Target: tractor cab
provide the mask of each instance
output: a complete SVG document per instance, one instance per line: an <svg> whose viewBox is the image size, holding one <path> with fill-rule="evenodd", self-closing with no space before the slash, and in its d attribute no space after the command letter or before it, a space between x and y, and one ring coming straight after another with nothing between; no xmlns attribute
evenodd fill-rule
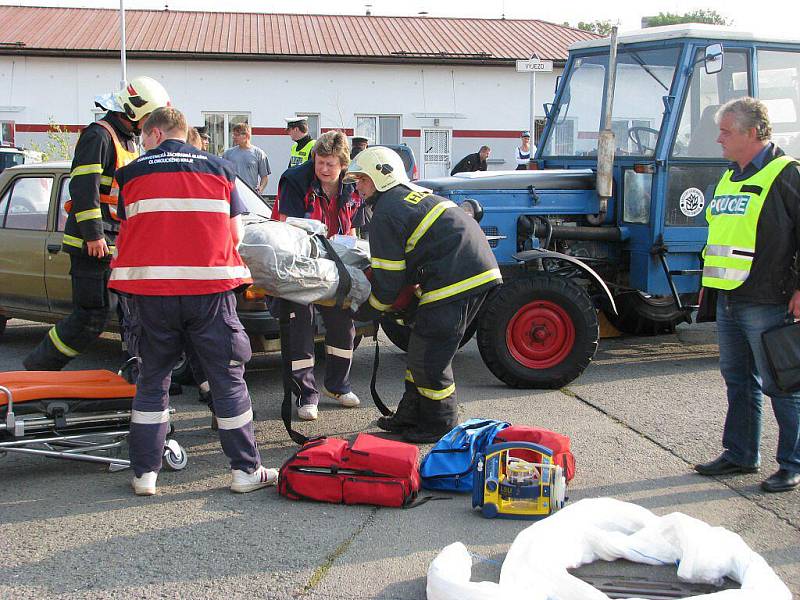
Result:
<svg viewBox="0 0 800 600"><path fill-rule="evenodd" d="M705 209L728 162L722 156L714 114L726 101L750 95L766 103L774 128L773 141L789 155L800 156L800 43L763 38L717 26L681 25L648 29L618 36L610 127L613 134L612 193L601 221L621 228L627 241L620 257L627 265L614 282L653 297L672 296L677 303L698 291L700 283L700 254L707 236ZM611 46L609 38L574 43L553 104L546 106L547 123L535 157L538 169L598 169L599 142Z"/></svg>

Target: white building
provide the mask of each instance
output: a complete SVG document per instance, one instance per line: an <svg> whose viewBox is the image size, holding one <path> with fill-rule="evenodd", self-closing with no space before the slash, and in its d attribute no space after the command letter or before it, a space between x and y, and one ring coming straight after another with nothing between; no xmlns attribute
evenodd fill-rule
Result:
<svg viewBox="0 0 800 600"><path fill-rule="evenodd" d="M490 169L514 169L514 151L521 130L530 129L529 75L516 73L515 61L533 56L554 62L554 71L536 76L536 119L543 119L543 104L552 100L557 75L562 71L570 43L594 37L591 33L537 20L462 19L413 17L289 15L163 11L126 11L128 79L143 74L158 78L169 91L174 105L185 112L192 125L207 125L218 150L231 145L231 125L247 120L253 128L253 143L267 151L273 172L267 192L275 194L278 176L287 165L290 145L283 116L308 115L313 134L336 127L369 138L372 143L407 144L414 150L422 177L442 174L463 156L486 144L492 147ZM119 11L0 6L0 113L5 139L22 146L46 146L50 124L57 124L74 133L101 113L93 107L93 97L120 87Z"/></svg>

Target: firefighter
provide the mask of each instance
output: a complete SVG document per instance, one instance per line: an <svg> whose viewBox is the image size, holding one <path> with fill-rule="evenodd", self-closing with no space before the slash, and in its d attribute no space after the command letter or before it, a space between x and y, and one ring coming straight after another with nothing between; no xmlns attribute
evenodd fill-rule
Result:
<svg viewBox="0 0 800 600"><path fill-rule="evenodd" d="M83 130L76 146L69 185L70 198L62 245L65 252L69 254L73 301L73 312L53 327L38 346L22 361L27 370L60 370L72 359L84 351L102 332L116 306L115 298L107 290L111 257L119 227L116 211L118 186L114 176L117 169L129 163L138 156L135 139L140 132L140 123L156 108L169 105L169 97L162 85L150 77L142 76L134 79L121 91L96 98L95 105L108 111L104 117Z"/></svg>
<svg viewBox="0 0 800 600"><path fill-rule="evenodd" d="M356 315L357 320L371 320L381 313L392 311L403 289L410 285L417 285L418 308L410 323L411 334L408 346L404 393L394 416L378 418L378 426L384 430L401 434L405 440L415 443L434 442L457 424L457 404L452 362L461 340L469 324L475 317L488 291L502 282L500 271L484 234L475 220L453 203L409 181L401 157L389 148L371 147L357 155L348 170L348 178L355 181L358 192L372 212L370 227L370 244L372 275L372 294Z"/></svg>
<svg viewBox="0 0 800 600"><path fill-rule="evenodd" d="M346 136L338 131L331 131L322 135L311 152L311 160L284 172L279 183L277 196L272 215L272 219L285 220L289 217L315 219L325 223L329 238L337 235L354 236L355 228L363 224L356 219L363 213L359 210L361 203L352 184L346 184L342 181L349 163L349 147ZM324 395L337 400L342 407L353 408L361 404L358 396L351 390L350 377L355 334L355 328L350 309L320 306L319 310L325 324L326 369ZM287 310L291 317L289 326L290 338L291 373L300 390L298 417L304 420L317 420L319 398L314 375L314 306L278 300L272 311Z"/></svg>
<svg viewBox="0 0 800 600"><path fill-rule="evenodd" d="M249 271L236 250L242 235L241 214L247 210L236 192L233 164L198 150L184 142L188 127L183 113L169 106L155 111L144 124L143 140L147 153L116 173L121 186L119 213L123 223L108 287L126 295L132 318L130 337L141 364L132 409L129 442L134 491L139 495L152 495L161 466L163 445L169 426L169 384L171 370L188 339L208 378L222 447L231 464L231 491L248 492L277 482L277 470L264 468L255 442L251 402L243 376L245 363L251 358L250 341L237 316L234 290L251 282Z"/></svg>
<svg viewBox="0 0 800 600"><path fill-rule="evenodd" d="M286 130L293 142L290 151L290 159L288 165L289 168L295 167L309 160L315 141L308 132L308 124L307 117L297 116L286 117L287 125Z"/></svg>

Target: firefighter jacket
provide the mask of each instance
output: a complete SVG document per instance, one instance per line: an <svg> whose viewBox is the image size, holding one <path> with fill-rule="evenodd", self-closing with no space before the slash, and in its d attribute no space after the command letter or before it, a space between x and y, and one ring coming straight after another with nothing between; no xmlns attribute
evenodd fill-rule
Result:
<svg viewBox="0 0 800 600"><path fill-rule="evenodd" d="M752 165L740 177L734 177L734 169L728 169L723 175L706 210L706 217L709 224L708 241L704 253L703 286L728 291L734 291L737 298L766 303L783 303L796 284L792 268L800 239L800 174L797 161L773 146L765 152L763 164L758 169Z"/></svg>
<svg viewBox="0 0 800 600"><path fill-rule="evenodd" d="M279 182L276 200L273 206L272 219L279 220L280 216L313 219L326 223L329 238L336 234L349 235L352 228L363 226L363 211L359 210L362 204L353 184L343 184L340 178L338 199L334 203L329 200L315 174L313 161L307 161L299 166L285 171Z"/></svg>
<svg viewBox="0 0 800 600"><path fill-rule="evenodd" d="M402 184L377 195L370 224L370 244L372 275L372 292L369 298L369 305L378 312L389 312L403 287L418 284L419 306L453 301L459 298L486 291L502 282L500 271L484 233L476 221L450 200L425 192L411 191Z"/></svg>
<svg viewBox="0 0 800 600"><path fill-rule="evenodd" d="M134 295L175 296L209 294L231 290L251 281L250 272L235 248L230 230L230 219L240 212L231 206L240 204L235 188L235 168L229 162L199 150L179 140L169 139L116 173L121 186L119 212L123 221L118 240L117 253L111 264L110 288Z"/></svg>
<svg viewBox="0 0 800 600"><path fill-rule="evenodd" d="M298 166L308 161L310 156L310 154L316 140L307 135L305 137L292 144L290 152L290 158L288 166L290 168Z"/></svg>
<svg viewBox="0 0 800 600"><path fill-rule="evenodd" d="M83 130L77 143L71 169L69 189L70 197L62 244L66 253L85 256L85 242L98 240L104 237L112 253L120 222L115 217L118 188L114 175L117 169L127 164L138 156L133 134L124 129L116 113L109 112L99 121L91 124Z"/></svg>

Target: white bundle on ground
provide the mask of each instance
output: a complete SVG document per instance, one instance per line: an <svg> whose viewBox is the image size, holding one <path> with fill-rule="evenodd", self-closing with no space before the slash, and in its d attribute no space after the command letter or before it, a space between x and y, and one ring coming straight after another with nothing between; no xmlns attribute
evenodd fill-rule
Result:
<svg viewBox="0 0 800 600"><path fill-rule="evenodd" d="M265 289L269 295L305 304L335 299L339 276L335 262L329 259L321 243L311 234L324 232L325 228L320 222L306 219L292 219L286 222L266 221L247 223L239 252L249 268L255 284ZM370 262L367 241L351 238L338 240L334 238L331 244L346 266L352 280L351 289L346 298L355 309L369 298L371 287L364 273Z"/></svg>
<svg viewBox="0 0 800 600"><path fill-rule="evenodd" d="M608 561L619 559L654 565L678 565L677 576L683 580L694 583L720 584L725 576L740 583L742 588L691 597L695 600L789 600L792 594L762 557L750 549L740 536L721 527L714 527L681 513L674 513L660 517L637 505L607 498L581 500L530 526L517 535L504 561L499 582L470 582L472 559L464 545L458 542L445 547L430 565L427 578L427 600L610 600L607 595L566 571L600 559Z"/></svg>

